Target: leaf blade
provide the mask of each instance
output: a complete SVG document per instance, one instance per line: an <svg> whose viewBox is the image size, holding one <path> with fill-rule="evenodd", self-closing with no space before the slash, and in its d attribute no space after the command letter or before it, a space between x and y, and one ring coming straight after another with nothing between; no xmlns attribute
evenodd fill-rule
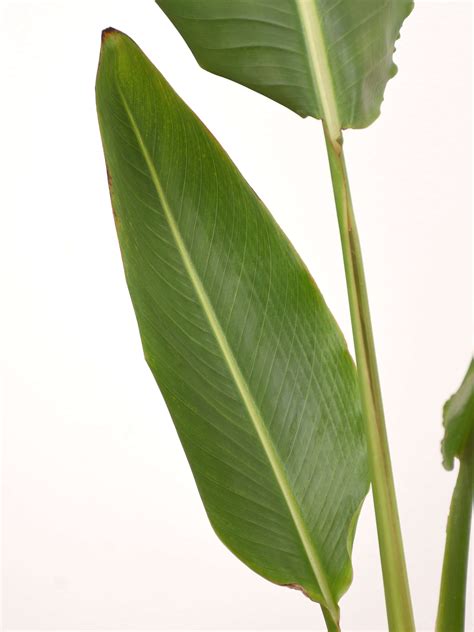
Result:
<svg viewBox="0 0 474 632"><path fill-rule="evenodd" d="M315 576L320 587L329 610L334 614L336 607L322 569L317 552L308 533L292 491L286 478L282 464L276 452L259 409L241 372L235 357L228 344L226 336L215 313L206 291L194 266L168 203L151 158L125 98L122 93L123 103L144 156L171 230L182 259L213 333L216 339L228 366L231 375L241 396L273 471L283 495Z"/></svg>
<svg viewBox="0 0 474 632"><path fill-rule="evenodd" d="M97 81L97 105L124 267L139 326L146 357L171 412L212 525L227 546L257 572L277 583L298 585L338 617L337 600L351 580L350 551L355 517L368 487L366 457L354 368L340 333L308 273L279 228L220 147L131 40L114 31L105 37ZM317 479L322 489L314 491L308 481ZM331 491L340 496L334 506L328 497ZM329 471L333 480L323 480Z"/></svg>
<svg viewBox="0 0 474 632"><path fill-rule="evenodd" d="M386 84L397 72L392 57L402 24L413 8L413 0L340 0L274 0L270 5L261 0L211 0L199 3L192 0L155 0L185 39L201 66L213 73L226 77L261 93L300 114L325 120L333 139L337 138L341 129L367 127L378 117Z"/></svg>

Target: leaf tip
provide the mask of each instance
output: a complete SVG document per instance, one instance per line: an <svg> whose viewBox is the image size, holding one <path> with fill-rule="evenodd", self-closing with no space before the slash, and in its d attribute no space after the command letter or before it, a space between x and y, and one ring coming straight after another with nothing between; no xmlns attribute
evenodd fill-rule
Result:
<svg viewBox="0 0 474 632"><path fill-rule="evenodd" d="M101 38L101 43L103 44L109 39L114 36L121 35L122 35L122 33L114 28L112 27L108 27L102 31Z"/></svg>

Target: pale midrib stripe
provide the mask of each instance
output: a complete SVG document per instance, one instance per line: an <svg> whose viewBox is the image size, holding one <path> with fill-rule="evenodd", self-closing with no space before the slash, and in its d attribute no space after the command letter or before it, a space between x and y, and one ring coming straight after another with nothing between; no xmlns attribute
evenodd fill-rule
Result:
<svg viewBox="0 0 474 632"><path fill-rule="evenodd" d="M243 401L272 468L276 479L284 497L311 567L326 603L325 605L337 622L338 618L338 608L331 593L325 573L316 550L313 545L296 500L292 492L281 462L265 426L263 418L235 358L206 291L192 261L172 212L153 162L125 97L120 89L119 90L126 112L150 173L151 178L161 203L167 221L186 270L190 278L199 300L227 364L230 372Z"/></svg>
<svg viewBox="0 0 474 632"><path fill-rule="evenodd" d="M325 44L325 40L322 27L315 0L295 0L298 14L302 27L314 92L322 107L322 116L326 124L331 139L334 144L338 143L341 132L341 126L332 76Z"/></svg>

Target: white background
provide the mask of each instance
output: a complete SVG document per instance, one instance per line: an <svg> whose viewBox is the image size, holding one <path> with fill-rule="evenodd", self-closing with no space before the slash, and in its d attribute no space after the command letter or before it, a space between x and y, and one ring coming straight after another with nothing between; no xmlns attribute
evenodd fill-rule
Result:
<svg viewBox="0 0 474 632"><path fill-rule="evenodd" d="M300 118L269 100L199 69L183 41L152 0L10 0L0 4L0 161L1 355L3 395L3 625L5 629L324 629L318 607L296 592L276 587L253 574L224 548L210 528L166 408L143 359L136 324L124 280L109 200L94 103L94 83L102 28L112 25L130 34L218 138L278 220L308 264L348 339L351 335L336 220L320 122ZM443 471L439 450L442 402L456 389L469 362L471 338L471 7L467 2L420 3L404 27L396 57L401 72L388 86L382 116L369 130L346 133L346 151L365 258L398 495L418 629L432 629L435 616L447 510L456 474ZM362 513L354 548L355 580L341 604L344 630L386 630L372 502L369 496Z"/></svg>

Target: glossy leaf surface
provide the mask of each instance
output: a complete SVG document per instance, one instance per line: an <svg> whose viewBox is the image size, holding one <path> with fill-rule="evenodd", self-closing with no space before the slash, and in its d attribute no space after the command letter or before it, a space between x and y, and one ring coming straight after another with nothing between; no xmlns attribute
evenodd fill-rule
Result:
<svg viewBox="0 0 474 632"><path fill-rule="evenodd" d="M366 453L354 365L339 330L308 271L265 207L242 177L221 147L134 43L124 34L109 29L104 34L96 88L98 113L109 178L113 208L127 282L138 321L145 356L166 401L187 456L210 521L222 541L251 568L275 583L300 586L309 597L320 602L338 619L337 601L351 582L350 554L358 512L368 488Z"/></svg>
<svg viewBox="0 0 474 632"><path fill-rule="evenodd" d="M454 466L454 457L460 458L468 441L469 437L474 431L474 360L471 360L469 368L459 389L446 403L443 409L443 422L445 433L442 443L443 464L446 469L452 470Z"/></svg>
<svg viewBox="0 0 474 632"><path fill-rule="evenodd" d="M214 73L231 79L263 94L302 115L325 119L333 136L340 128L365 128L378 117L386 82L397 72L392 57L402 23L414 6L410 0L156 0L184 37L201 66Z"/></svg>

